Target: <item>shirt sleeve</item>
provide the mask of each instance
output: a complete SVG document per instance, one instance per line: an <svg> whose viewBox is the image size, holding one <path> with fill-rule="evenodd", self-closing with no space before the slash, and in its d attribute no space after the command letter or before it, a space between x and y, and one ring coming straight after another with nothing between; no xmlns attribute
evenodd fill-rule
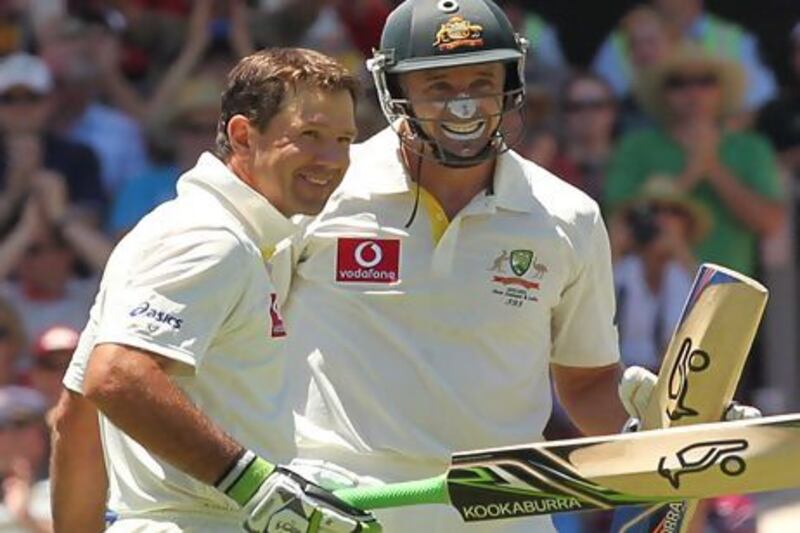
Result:
<svg viewBox="0 0 800 533"><path fill-rule="evenodd" d="M248 252L242 243L231 233L224 229L195 228L167 235L135 255L125 274L108 283L102 313L98 320L95 344L108 343L128 345L155 353L195 367L201 362L210 345L224 328L226 320L242 297L250 275L247 269Z"/></svg>
<svg viewBox="0 0 800 533"><path fill-rule="evenodd" d="M619 361L619 345L617 329L614 323L615 313L615 300L609 242L604 224L597 209L590 227L587 232L589 240L584 250L578 250L579 262L576 275L564 290L552 316L552 363L565 366L584 367L606 366Z"/></svg>

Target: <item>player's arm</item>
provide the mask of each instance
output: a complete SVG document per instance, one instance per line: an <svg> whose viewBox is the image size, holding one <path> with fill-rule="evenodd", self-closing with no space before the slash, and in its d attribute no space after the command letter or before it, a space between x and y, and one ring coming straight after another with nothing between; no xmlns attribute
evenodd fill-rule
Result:
<svg viewBox="0 0 800 533"><path fill-rule="evenodd" d="M621 365L615 364L598 367L579 367L551 364L551 372L555 389L559 400L576 426L586 435L600 435L618 433L626 422L628 416L619 398L618 386L622 373Z"/></svg>
<svg viewBox="0 0 800 533"><path fill-rule="evenodd" d="M217 427L198 409L189 400L170 378L169 370L178 363L157 355L130 347L114 344L101 344L94 349L88 364L84 385L84 394L113 424L155 454L199 480L213 485L242 452L242 447Z"/></svg>
<svg viewBox="0 0 800 533"><path fill-rule="evenodd" d="M96 408L80 394L65 390L51 416L51 460L50 471L51 503L54 532L82 531L88 533L103 531L107 492L107 478L98 427L98 414Z"/></svg>
<svg viewBox="0 0 800 533"><path fill-rule="evenodd" d="M89 360L83 385L85 396L117 427L154 454L197 479L214 486L241 506L246 514L246 528L250 531L266 531L277 519L298 531L314 533L321 523L334 527L336 531L367 531L374 520L372 516L338 502L332 497L320 499L321 490L288 469L274 465L243 447L200 411L171 379L170 374L180 363L150 352L123 345L108 343L96 346Z"/></svg>

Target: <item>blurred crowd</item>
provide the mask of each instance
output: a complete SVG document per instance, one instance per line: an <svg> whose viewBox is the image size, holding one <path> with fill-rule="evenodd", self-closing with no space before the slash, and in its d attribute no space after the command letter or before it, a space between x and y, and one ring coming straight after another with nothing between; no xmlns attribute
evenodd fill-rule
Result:
<svg viewBox="0 0 800 533"><path fill-rule="evenodd" d="M0 2L0 480L0 531L50 531L47 490L47 414L61 391L60 381L86 319L105 262L116 241L156 205L173 197L176 180L215 139L219 99L225 73L240 57L267 46L304 46L334 55L365 78L365 93L357 111L362 140L386 126L363 65L379 38L384 19L397 2L384 0L4 0ZM600 44L590 65L570 65L556 27L520 0L499 1L531 45L527 74L527 134L517 150L599 201L606 217L613 259L623 361L657 370L698 264L709 260L754 276L761 270L759 243L785 232L790 223L792 179L800 169L800 23L785 40L792 83L780 88L772 69L762 60L757 37L748 28L708 12L701 0L650 0L633 7ZM716 515L718 531L746 531L745 500ZM549 436L564 437L575 431L556 414ZM581 523L563 524L578 532Z"/></svg>

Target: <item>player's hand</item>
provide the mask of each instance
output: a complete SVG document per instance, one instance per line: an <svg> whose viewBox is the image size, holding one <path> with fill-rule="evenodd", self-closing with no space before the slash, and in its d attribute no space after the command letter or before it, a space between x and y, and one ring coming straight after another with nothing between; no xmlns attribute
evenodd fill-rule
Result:
<svg viewBox="0 0 800 533"><path fill-rule="evenodd" d="M643 367L631 366L625 370L618 386L619 397L631 418L626 424L622 431L637 431L655 387L657 378L653 373ZM740 404L736 402L731 402L726 409L723 416L723 421L733 421L760 417L761 413L757 408Z"/></svg>
<svg viewBox="0 0 800 533"><path fill-rule="evenodd" d="M724 413L723 420L728 421L733 421L757 418L761 417L762 415L761 411L756 407L740 404L734 401L729 404Z"/></svg>
<svg viewBox="0 0 800 533"><path fill-rule="evenodd" d="M249 532L279 532L288 531L300 533L351 533L362 532L375 533L381 531L381 527L372 514L352 507L337 498L329 492L286 467L273 465L257 457L225 492L241 504L245 515L244 529Z"/></svg>
<svg viewBox="0 0 800 533"><path fill-rule="evenodd" d="M625 425L623 432L636 431L643 417L656 383L656 376L651 372L645 368L636 366L626 368L618 386L618 393L621 401L626 411L631 418Z"/></svg>

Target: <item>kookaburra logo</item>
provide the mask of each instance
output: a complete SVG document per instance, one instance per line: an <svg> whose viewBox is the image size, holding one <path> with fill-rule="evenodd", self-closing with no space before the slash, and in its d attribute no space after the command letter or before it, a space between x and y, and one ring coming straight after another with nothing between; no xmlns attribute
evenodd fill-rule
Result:
<svg viewBox="0 0 800 533"><path fill-rule="evenodd" d="M687 416L696 416L698 412L684 403L689 390L691 373L702 372L710 365L710 357L708 353L699 349L693 349L692 338L686 337L680 346L678 356L670 372L668 386L668 399L675 403L674 408L667 407L666 413L670 420L675 421Z"/></svg>
<svg viewBox="0 0 800 533"><path fill-rule="evenodd" d="M688 474L702 472L718 464L722 472L729 476L738 476L746 470L746 461L739 453L747 449L749 445L746 439L728 439L722 440L696 443L685 447L677 452L674 456L660 458L658 466L658 474L666 478L675 489L680 488L681 477Z"/></svg>

